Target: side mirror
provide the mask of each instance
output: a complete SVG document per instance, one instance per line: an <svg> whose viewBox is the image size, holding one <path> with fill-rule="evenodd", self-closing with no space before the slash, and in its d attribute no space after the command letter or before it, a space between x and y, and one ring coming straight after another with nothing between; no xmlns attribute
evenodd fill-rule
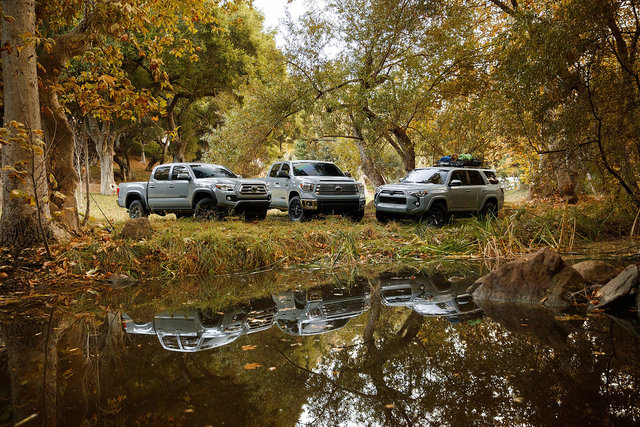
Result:
<svg viewBox="0 0 640 427"><path fill-rule="evenodd" d="M242 179L242 175L236 175L236 178L241 179Z"/></svg>
<svg viewBox="0 0 640 427"><path fill-rule="evenodd" d="M451 187L455 187L463 185L461 184L463 183L459 180L455 179L451 181L449 185Z"/></svg>
<svg viewBox="0 0 640 427"><path fill-rule="evenodd" d="M278 170L277 177L280 178L290 178L289 173L285 172L287 171L280 170L279 172Z"/></svg>
<svg viewBox="0 0 640 427"><path fill-rule="evenodd" d="M182 180L191 181L191 178L190 174L186 173L178 173L177 178L177 180Z"/></svg>
<svg viewBox="0 0 640 427"><path fill-rule="evenodd" d="M352 174L349 172L344 172L345 176L348 177L352 177Z"/></svg>

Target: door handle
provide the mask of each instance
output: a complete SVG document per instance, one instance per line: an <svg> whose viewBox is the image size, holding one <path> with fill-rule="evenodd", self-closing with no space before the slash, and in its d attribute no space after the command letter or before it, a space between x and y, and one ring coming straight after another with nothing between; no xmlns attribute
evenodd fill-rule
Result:
<svg viewBox="0 0 640 427"><path fill-rule="evenodd" d="M171 184L170 183L169 188L174 188L174 186L175 185Z"/></svg>
<svg viewBox="0 0 640 427"><path fill-rule="evenodd" d="M149 185L149 188L155 188L155 185L151 185L153 184Z"/></svg>
<svg viewBox="0 0 640 427"><path fill-rule="evenodd" d="M466 189L465 192L471 192L471 189Z"/></svg>

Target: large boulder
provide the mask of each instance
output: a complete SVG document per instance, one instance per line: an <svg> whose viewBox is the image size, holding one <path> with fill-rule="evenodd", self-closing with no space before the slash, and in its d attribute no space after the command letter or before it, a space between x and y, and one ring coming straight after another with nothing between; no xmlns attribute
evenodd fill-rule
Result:
<svg viewBox="0 0 640 427"><path fill-rule="evenodd" d="M579 273L571 267L565 264L561 256L556 252L548 248L544 248L534 253L505 264L479 279L470 289L475 300L487 300L499 302L510 302L526 304L542 304L549 307L562 307L567 305L570 301L566 299L567 295L584 289L585 283Z"/></svg>
<svg viewBox="0 0 640 427"><path fill-rule="evenodd" d="M639 271L637 265L630 265L620 274L611 280L596 293L596 299L599 301L595 308L609 308L624 300L628 297L635 297L639 283Z"/></svg>
<svg viewBox="0 0 640 427"><path fill-rule="evenodd" d="M606 262L598 260L588 260L576 264L572 266L582 277L587 282L601 285L606 283L618 275L621 270Z"/></svg>
<svg viewBox="0 0 640 427"><path fill-rule="evenodd" d="M137 218L128 220L124 225L120 235L122 238L127 239L139 240L151 237L153 230L149 221L148 217Z"/></svg>

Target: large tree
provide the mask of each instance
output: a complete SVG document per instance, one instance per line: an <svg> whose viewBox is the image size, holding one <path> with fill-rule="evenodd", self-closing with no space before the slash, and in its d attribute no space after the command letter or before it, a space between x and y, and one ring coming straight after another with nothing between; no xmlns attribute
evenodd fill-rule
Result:
<svg viewBox="0 0 640 427"><path fill-rule="evenodd" d="M50 219L44 146L42 138L35 43L36 27L35 0L3 0L2 5L2 62L4 89L4 126L1 139L7 144L2 149L2 215L0 219L0 245L20 248L41 244L51 237Z"/></svg>

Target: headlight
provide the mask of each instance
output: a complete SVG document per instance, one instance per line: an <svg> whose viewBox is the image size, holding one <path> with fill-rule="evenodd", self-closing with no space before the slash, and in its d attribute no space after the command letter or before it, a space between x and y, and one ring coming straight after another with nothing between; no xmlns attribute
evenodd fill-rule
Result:
<svg viewBox="0 0 640 427"><path fill-rule="evenodd" d="M423 190L419 191L410 193L411 196L419 198L424 196L427 195L427 190Z"/></svg>
<svg viewBox="0 0 640 427"><path fill-rule="evenodd" d="M300 188L304 191L309 192L313 192L315 185L312 183L304 182L300 184Z"/></svg>
<svg viewBox="0 0 640 427"><path fill-rule="evenodd" d="M362 195L366 194L365 193L365 188L364 184L360 183L357 184L359 194Z"/></svg>
<svg viewBox="0 0 640 427"><path fill-rule="evenodd" d="M308 317L313 319L317 319L321 317L322 316L322 312L320 308L316 307L308 313Z"/></svg>
<svg viewBox="0 0 640 427"><path fill-rule="evenodd" d="M377 187L376 189L375 187L375 195L378 195L382 190L382 188L381 187Z"/></svg>
<svg viewBox="0 0 640 427"><path fill-rule="evenodd" d="M234 189L234 185L232 184L216 184L215 187L223 191L233 191Z"/></svg>

